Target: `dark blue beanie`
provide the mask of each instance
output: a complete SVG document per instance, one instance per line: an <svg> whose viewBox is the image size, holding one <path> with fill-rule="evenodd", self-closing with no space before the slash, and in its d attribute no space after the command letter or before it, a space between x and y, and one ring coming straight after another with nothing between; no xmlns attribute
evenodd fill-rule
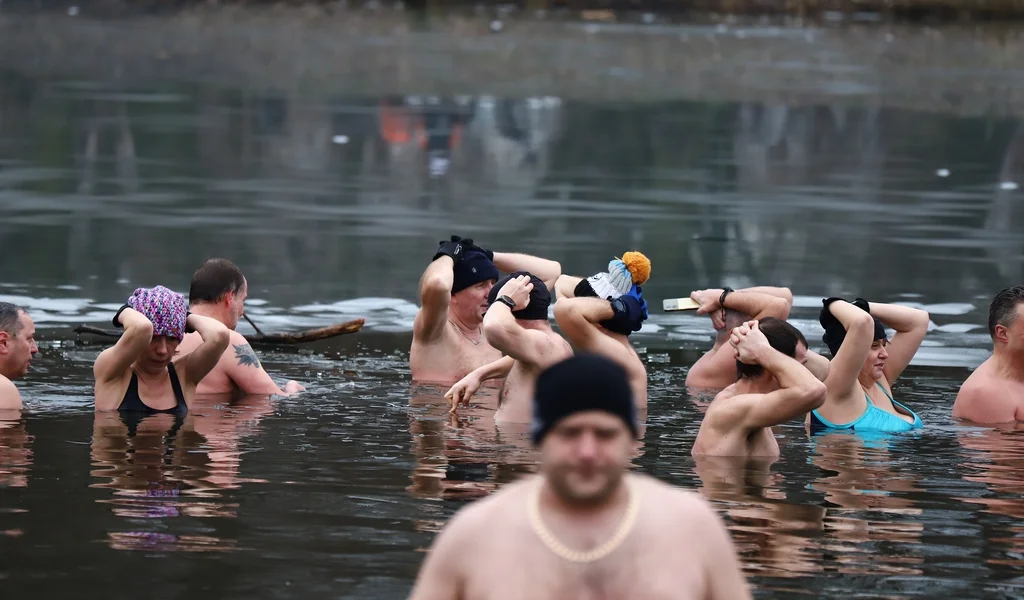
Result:
<svg viewBox="0 0 1024 600"><path fill-rule="evenodd" d="M500 274L497 268L484 252L476 250L467 250L459 261L455 263L453 268L454 276L451 293L454 294L483 281L497 280Z"/></svg>
<svg viewBox="0 0 1024 600"><path fill-rule="evenodd" d="M512 312L513 316L519 320L548 320L548 312L551 301L551 295L544 282L535 276L525 271L515 271L497 281L490 291L488 298L489 305L495 303L501 289L510 279L524 275L529 276L533 287L529 297L529 302L526 307Z"/></svg>

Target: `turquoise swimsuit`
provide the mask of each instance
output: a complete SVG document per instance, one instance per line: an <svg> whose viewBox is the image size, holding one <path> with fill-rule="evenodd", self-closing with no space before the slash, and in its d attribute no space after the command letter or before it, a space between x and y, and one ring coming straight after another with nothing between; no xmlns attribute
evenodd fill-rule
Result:
<svg viewBox="0 0 1024 600"><path fill-rule="evenodd" d="M865 391L867 406L866 410L857 420L844 424L836 424L829 421L820 415L817 410L811 410L810 427L812 433L828 429L881 432L903 432L923 427L923 422L916 413L900 403L895 401L885 390L881 383L875 383L891 401L895 407L914 417L914 422L910 423L893 414L875 406Z"/></svg>

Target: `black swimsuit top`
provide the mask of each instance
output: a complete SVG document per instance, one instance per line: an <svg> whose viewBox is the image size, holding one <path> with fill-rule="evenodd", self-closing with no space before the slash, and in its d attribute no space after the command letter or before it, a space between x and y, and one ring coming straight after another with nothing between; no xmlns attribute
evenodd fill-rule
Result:
<svg viewBox="0 0 1024 600"><path fill-rule="evenodd" d="M119 406L118 411L125 412L168 413L184 414L188 410L182 389L173 364L169 363L168 368L169 378L176 401L176 407L169 409L155 409L145 404L139 395L137 374L133 370L127 391Z"/></svg>

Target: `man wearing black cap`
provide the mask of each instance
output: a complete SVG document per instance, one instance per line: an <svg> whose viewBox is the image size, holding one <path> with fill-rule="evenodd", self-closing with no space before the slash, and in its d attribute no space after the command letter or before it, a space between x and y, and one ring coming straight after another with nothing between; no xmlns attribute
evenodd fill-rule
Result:
<svg viewBox="0 0 1024 600"><path fill-rule="evenodd" d="M542 280L526 272L518 271L506 276L493 286L488 297L489 306L483 319L483 331L488 342L514 361L501 389L495 422L529 422L535 380L539 371L573 354L571 346L551 328L548 316L551 295Z"/></svg>
<svg viewBox="0 0 1024 600"><path fill-rule="evenodd" d="M477 368L501 358L501 352L492 347L484 337L482 326L483 317L488 307L487 298L491 287L500 275L492 260L493 254L474 245L472 240L451 236L451 241L441 242L432 262L423 274L420 284L421 308L414 319L413 338L410 353L410 367L413 380L424 382L453 383Z"/></svg>
<svg viewBox="0 0 1024 600"><path fill-rule="evenodd" d="M779 457L779 447L771 428L820 407L825 400L826 386L801 364L807 360L807 344L805 338L795 327L780 319L766 318L759 321L750 321L733 330L729 342L739 380L720 392L708 407L691 451L694 456L765 457Z"/></svg>
<svg viewBox="0 0 1024 600"><path fill-rule="evenodd" d="M573 356L544 370L537 379L534 400L533 439L541 453L540 476L527 477L461 509L435 540L423 564L410 596L412 600L527 598L665 598L727 600L751 598L731 538L713 508L697 494L675 488L650 477L626 472L637 448L637 426L631 389L624 369L609 359L590 354Z"/></svg>

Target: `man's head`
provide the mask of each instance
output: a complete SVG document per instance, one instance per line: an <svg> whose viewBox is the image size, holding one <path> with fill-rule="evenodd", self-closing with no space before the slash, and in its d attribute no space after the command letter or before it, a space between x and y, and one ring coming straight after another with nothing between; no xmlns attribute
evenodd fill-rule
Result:
<svg viewBox="0 0 1024 600"><path fill-rule="evenodd" d="M195 271L190 285L189 296L189 306L207 305L214 308L214 318L218 318L230 329L235 329L244 311L244 302L247 296L247 281L238 267L227 259L215 258L206 261Z"/></svg>
<svg viewBox="0 0 1024 600"><path fill-rule="evenodd" d="M533 287L529 294L529 300L525 307L516 309L511 314L519 321L548 321L548 312L551 301L551 295L544 282L535 276L525 271L516 271L498 280L490 289L487 300L488 306L496 302L505 286L511 280L523 276L528 276Z"/></svg>
<svg viewBox="0 0 1024 600"><path fill-rule="evenodd" d="M996 348L1014 353L1024 353L1024 321L1021 317L1024 310L1024 285L1019 285L1002 289L991 302L989 310L988 328Z"/></svg>
<svg viewBox="0 0 1024 600"><path fill-rule="evenodd" d="M0 373L10 379L20 378L27 373L31 360L39 352L34 339L35 331L34 322L24 309L8 302L0 302Z"/></svg>
<svg viewBox="0 0 1024 600"><path fill-rule="evenodd" d="M802 364L806 363L808 346L804 335L797 329L786 321L771 317L767 317L758 321L758 328L764 335L771 347L777 351L796 360ZM744 363L737 360L738 378L752 380L764 376L767 372L761 365Z"/></svg>
<svg viewBox="0 0 1024 600"><path fill-rule="evenodd" d="M608 499L618 486L636 447L637 426L633 396L625 370L616 363L597 355L579 354L553 365L541 373L536 381L532 432L534 443L540 447L542 458L542 471L551 487L563 501L578 504L598 504Z"/></svg>
<svg viewBox="0 0 1024 600"><path fill-rule="evenodd" d="M474 249L470 249L465 252L460 260L454 264L450 307L462 321L470 323L480 323L489 305L487 301L488 294L500 275L497 268L484 252Z"/></svg>

